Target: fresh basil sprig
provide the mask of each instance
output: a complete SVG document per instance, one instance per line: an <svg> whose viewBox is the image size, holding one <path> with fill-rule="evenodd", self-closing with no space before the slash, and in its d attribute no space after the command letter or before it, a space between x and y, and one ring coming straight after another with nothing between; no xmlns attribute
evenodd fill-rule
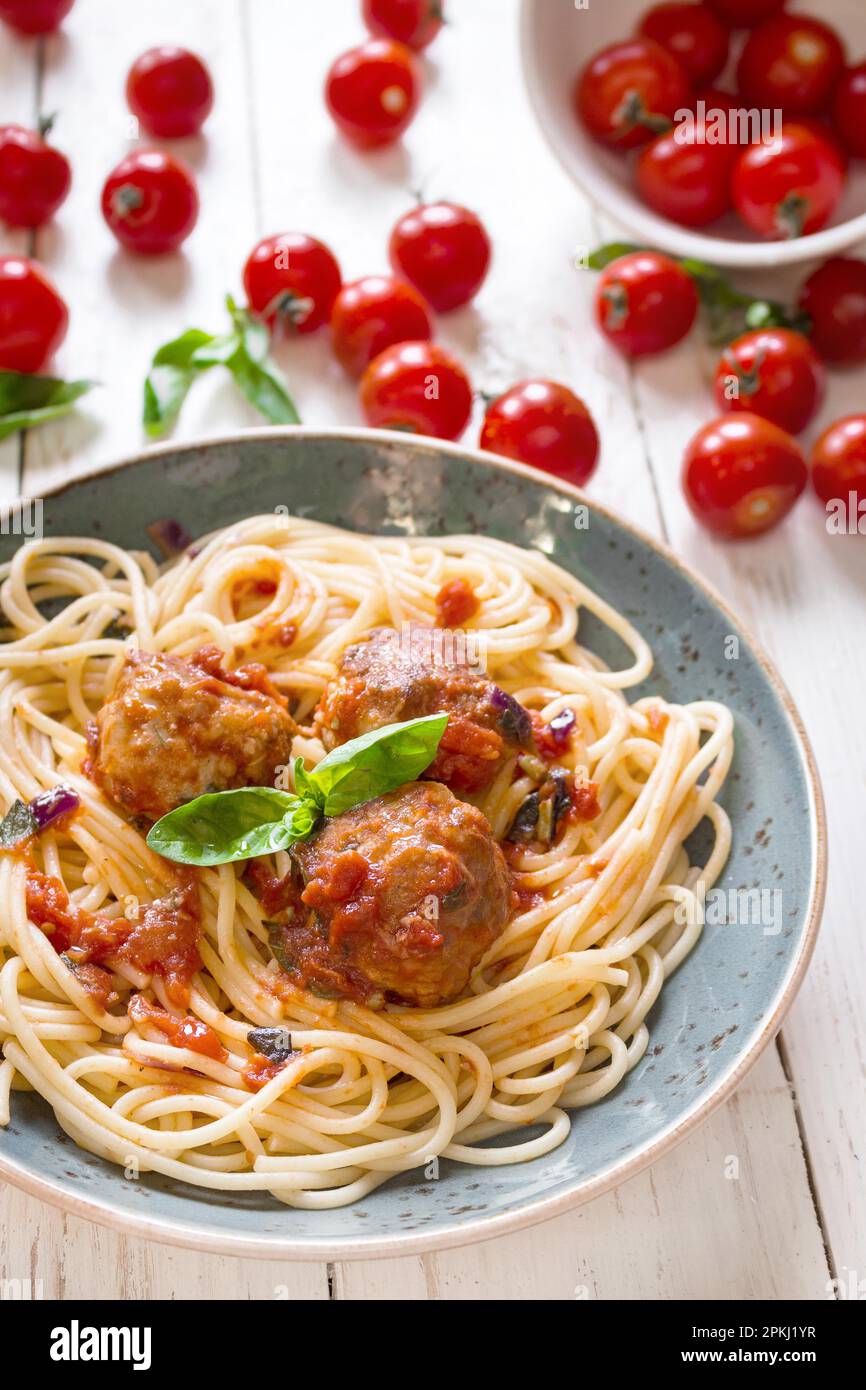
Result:
<svg viewBox="0 0 866 1390"><path fill-rule="evenodd" d="M14 433L57 418L69 412L76 401L97 383L89 380L67 381L57 378L10 371L0 371L0 440Z"/></svg>
<svg viewBox="0 0 866 1390"><path fill-rule="evenodd" d="M227 295L226 303L231 320L231 330L218 336L193 327L162 346L155 353L144 387L143 422L146 432L152 437L161 437L173 427L188 392L196 377L213 366L224 366L230 371L238 387L250 402L271 424L300 424L298 412L276 367L269 357L269 335L265 326Z"/></svg>
<svg viewBox="0 0 866 1390"><path fill-rule="evenodd" d="M716 267L694 258L679 258L679 263L694 281L706 315L709 341L715 345L728 344L748 330L771 327L786 327L808 336L812 327L810 316L798 308L791 308L778 301L752 295L735 289ZM601 271L625 255L648 248L631 243L615 242L600 247L577 262L582 267Z"/></svg>
<svg viewBox="0 0 866 1390"><path fill-rule="evenodd" d="M436 714L380 728L335 748L312 770L305 769L301 758L295 761L296 794L262 786L205 794L168 813L155 824L146 838L149 847L170 860L202 866L212 866L277 852L310 835L323 817L335 816L417 778L432 763L447 723L447 714Z"/></svg>

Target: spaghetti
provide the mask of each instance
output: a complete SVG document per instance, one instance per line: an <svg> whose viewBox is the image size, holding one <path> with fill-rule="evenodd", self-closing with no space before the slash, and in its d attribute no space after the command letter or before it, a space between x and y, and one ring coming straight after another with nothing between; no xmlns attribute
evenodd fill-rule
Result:
<svg viewBox="0 0 866 1390"><path fill-rule="evenodd" d="M31 1087L50 1103L60 1124L81 1146L133 1172L151 1170L191 1184L233 1192L266 1190L290 1205L318 1209L351 1203L400 1171L425 1167L440 1157L477 1165L509 1164L547 1154L567 1137L571 1112L609 1094L647 1050L647 1015L668 976L695 945L703 925L696 883L712 886L728 857L731 825L717 799L734 752L732 716L718 703L669 704L653 696L629 705L624 692L650 675L652 652L624 617L544 556L491 539L467 536L420 539L363 536L295 518L268 514L216 532L161 570L150 557L95 539L49 539L24 545L0 573L5 642L0 648L0 790L6 807L62 785L76 793L81 808L59 828L50 825L23 853L0 853L0 1122L8 1121L11 1091ZM201 967L192 982L185 1027L155 1038L148 1018L178 1012L164 980L122 957L111 961L112 1002L89 988L27 911L28 874L60 879L74 908L111 920L138 913L176 885L175 870L85 775L86 726L111 692L129 646L188 658L205 645L219 647L228 666L246 658L264 662L300 729L291 752L311 765L325 756L311 716L346 647L380 624L437 623L437 596L457 581L469 585L477 603L467 627L482 643L491 680L547 722L569 709L575 716L560 764L594 783L600 813L591 820L568 820L554 843L510 846L521 906L478 965L462 998L432 1010L325 999L290 986L270 950L267 922L240 864L195 870L201 906ZM471 796L501 843L534 784L511 755L486 790ZM632 653L627 668L610 672L577 640L580 612L594 613ZM292 1051L250 1085L251 1029L288 1029ZM684 841L705 818L715 835L706 864L690 865ZM270 867L284 875L289 857L281 851Z"/></svg>

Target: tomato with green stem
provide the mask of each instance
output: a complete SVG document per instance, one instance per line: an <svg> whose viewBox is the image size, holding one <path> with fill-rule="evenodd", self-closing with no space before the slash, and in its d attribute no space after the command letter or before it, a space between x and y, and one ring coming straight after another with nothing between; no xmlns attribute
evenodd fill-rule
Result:
<svg viewBox="0 0 866 1390"><path fill-rule="evenodd" d="M45 141L45 137L51 129L51 121L41 122L38 132L15 125L0 126L0 218L11 226L35 228L50 220L65 200L71 185L71 169L67 157Z"/></svg>
<svg viewBox="0 0 866 1390"><path fill-rule="evenodd" d="M344 368L353 375L360 375L371 361L388 347L398 342L428 339L432 333L432 321L425 301L412 286L393 276L367 276L343 286L334 302L330 321L333 350Z"/></svg>
<svg viewBox="0 0 866 1390"><path fill-rule="evenodd" d="M42 370L61 344L66 334L69 315L65 302L44 270L36 261L24 257L0 256L0 370L33 374Z"/></svg>
<svg viewBox="0 0 866 1390"><path fill-rule="evenodd" d="M316 238L303 233L287 232L263 238L251 251L243 269L243 284L249 305L256 315L267 323L276 337L311 333L329 321L334 303L341 286L341 272L335 257L328 247Z"/></svg>
<svg viewBox="0 0 866 1390"><path fill-rule="evenodd" d="M813 272L805 282L800 292L799 306L811 319L811 340L820 357L838 366L866 363L866 261L851 257L833 257Z"/></svg>
<svg viewBox="0 0 866 1390"><path fill-rule="evenodd" d="M364 21L372 34L396 40L419 52L427 47L437 35L445 22L442 0L363 0L362 10Z"/></svg>
<svg viewBox="0 0 866 1390"><path fill-rule="evenodd" d="M595 315L598 326L611 343L626 356L633 358L654 354L671 348L687 334L693 325L698 310L698 295L694 280L677 262L657 252L638 250L613 261L601 273L596 291Z"/></svg>
<svg viewBox="0 0 866 1390"><path fill-rule="evenodd" d="M325 85L326 104L334 122L345 137L360 148L370 149L386 145L398 140L412 121L420 99L421 87L420 70L412 52L407 46L392 40L376 38L348 51L337 58L327 74Z"/></svg>
<svg viewBox="0 0 866 1390"><path fill-rule="evenodd" d="M599 437L594 421L586 405L565 385L544 379L520 381L487 405L479 442L481 448L527 464L578 486L584 485L595 471L599 450Z"/></svg>
<svg viewBox="0 0 866 1390"><path fill-rule="evenodd" d="M720 409L731 412L751 412L771 421L791 434L798 434L808 425L821 405L825 389L825 372L819 357L804 335L785 328L767 328L746 333L729 345L722 354L715 373L715 396Z"/></svg>
<svg viewBox="0 0 866 1390"><path fill-rule="evenodd" d="M765 238L790 239L820 230L831 218L842 192L846 174L845 165L833 141L821 135L814 127L784 122L780 134L770 142L754 144L742 152L734 166L732 178L732 195L735 208L747 226Z"/></svg>
<svg viewBox="0 0 866 1390"><path fill-rule="evenodd" d="M108 225L120 243L128 250L139 255L152 256L166 254L177 250L194 229L198 218L199 204L194 174L183 161L160 150L140 150L127 155L108 176L102 191L102 211Z"/></svg>
<svg viewBox="0 0 866 1390"><path fill-rule="evenodd" d="M676 110L690 106L690 84L684 69L668 51L652 39L636 37L609 46L591 58L579 74L573 93L575 111L589 133L599 142L623 150L637 147L671 127Z"/></svg>
<svg viewBox="0 0 866 1390"><path fill-rule="evenodd" d="M730 539L752 538L771 529L787 515L806 486L808 472L804 456L792 437L771 422L753 413L725 415L701 428L688 444L683 460L682 483L688 505L698 521L712 533Z"/></svg>
<svg viewBox="0 0 866 1390"><path fill-rule="evenodd" d="M442 347L427 341L397 343L384 351L369 364L361 380L360 399L366 421L370 426L394 429L452 440L459 438L469 421L472 407L472 390L468 377L459 362Z"/></svg>
<svg viewBox="0 0 866 1390"><path fill-rule="evenodd" d="M847 504L850 494L855 494L857 503L866 503L866 414L857 414L835 421L817 440L811 456L811 476L813 488L821 500L827 503L840 499Z"/></svg>

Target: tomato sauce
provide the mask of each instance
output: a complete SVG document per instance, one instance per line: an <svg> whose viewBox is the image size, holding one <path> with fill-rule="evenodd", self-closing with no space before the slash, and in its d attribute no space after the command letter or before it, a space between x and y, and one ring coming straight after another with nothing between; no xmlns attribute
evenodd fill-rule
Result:
<svg viewBox="0 0 866 1390"><path fill-rule="evenodd" d="M179 1018L137 994L131 1000L128 1007L129 1016L135 1024L149 1024L165 1035L173 1045L195 1052L221 1062L227 1059L228 1054L215 1031L202 1021L193 1017Z"/></svg>
<svg viewBox="0 0 866 1390"><path fill-rule="evenodd" d="M437 625L441 627L454 628L459 627L477 614L480 604L471 584L465 578L457 578L444 584L436 596L435 603L437 614Z"/></svg>
<svg viewBox="0 0 866 1390"><path fill-rule="evenodd" d="M170 999L180 1005L188 1002L190 981L202 964L198 946L201 930L198 888L192 877L142 909L138 921L131 921L125 917L111 918L91 913L73 904L61 880L30 869L27 876L26 899L28 917L36 926L49 928L48 935L57 952L67 955L72 965L126 962L138 970L164 978Z"/></svg>

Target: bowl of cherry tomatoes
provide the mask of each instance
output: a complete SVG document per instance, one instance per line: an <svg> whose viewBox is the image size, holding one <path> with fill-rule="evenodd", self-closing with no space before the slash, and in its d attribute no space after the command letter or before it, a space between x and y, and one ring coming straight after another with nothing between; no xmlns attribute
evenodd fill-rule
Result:
<svg viewBox="0 0 866 1390"><path fill-rule="evenodd" d="M866 33L861 0L658 0L522 0L521 43L526 84L540 125L564 168L602 210L618 220L645 243L717 264L762 267L833 254L866 237Z"/></svg>

